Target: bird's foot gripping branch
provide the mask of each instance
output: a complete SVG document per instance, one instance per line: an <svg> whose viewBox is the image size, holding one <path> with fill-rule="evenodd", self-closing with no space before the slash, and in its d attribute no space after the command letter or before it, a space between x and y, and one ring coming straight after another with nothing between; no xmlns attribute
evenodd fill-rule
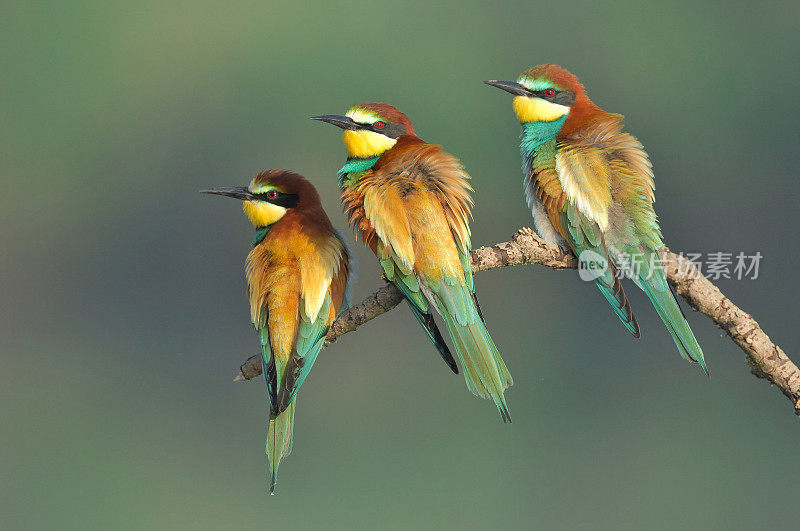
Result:
<svg viewBox="0 0 800 531"><path fill-rule="evenodd" d="M766 379L779 388L784 395L791 400L796 414L800 417L800 370L781 348L772 342L755 319L737 306L718 289L710 280L699 273L692 261L665 248L660 251L668 281L693 309L706 315L725 331L745 353L752 372L757 377ZM563 248L548 245L530 230L523 228L515 233L511 241L471 250L470 259L473 272L525 264L538 264L555 269L577 269L578 261L571 252ZM330 328L326 340L326 345L398 305L404 298L393 285L387 285L340 315ZM261 356L257 355L250 358L241 365L235 381L249 380L261 374Z"/></svg>

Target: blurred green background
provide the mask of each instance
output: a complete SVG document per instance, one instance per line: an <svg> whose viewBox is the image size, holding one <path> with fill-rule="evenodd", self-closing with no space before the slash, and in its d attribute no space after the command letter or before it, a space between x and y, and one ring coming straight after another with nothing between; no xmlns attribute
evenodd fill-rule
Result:
<svg viewBox="0 0 800 531"><path fill-rule="evenodd" d="M626 114L628 128L643 141L656 166L658 210L668 246L685 251L760 251L764 256L758 281L720 280L720 289L757 318L769 335L798 361L797 208L798 181L800 6L796 1L763 3L756 8L725 2L515 2L468 4L453 2L47 2L4 2L0 8L1 73L0 314L0 514L3 529L171 528L719 528L790 527L800 514L800 424L782 394L750 375L742 352L704 316L688 315L707 357L712 378L681 360L655 312L638 290L628 289L644 334L637 342L628 335L598 293L574 274L532 266L482 272L476 280L485 316L517 383L507 394L515 424L502 425L493 406L468 394L462 378L449 373L405 307L378 318L323 352L299 400L294 452L283 465L276 497L267 496L264 392L261 381L232 384L238 365L257 350L244 291L243 265L252 230L235 202L197 194L205 186L246 184L259 169L282 166L305 174L317 185L335 225L345 230L334 176L345 155L338 131L308 120L311 115L342 112L360 100L388 101L408 113L420 135L459 156L475 179L474 245L506 241L518 227L532 225L521 191L516 125L509 96L482 84L485 78L512 78L534 63L558 62L578 74L599 106ZM359 243L356 301L381 285L378 265Z"/></svg>

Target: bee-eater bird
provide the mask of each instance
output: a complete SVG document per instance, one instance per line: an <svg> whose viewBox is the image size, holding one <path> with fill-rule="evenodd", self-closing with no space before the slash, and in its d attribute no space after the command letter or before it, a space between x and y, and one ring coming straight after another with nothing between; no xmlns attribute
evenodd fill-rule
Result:
<svg viewBox="0 0 800 531"><path fill-rule="evenodd" d="M291 453L295 407L297 393L310 371L322 347L329 327L347 304L348 277L351 269L350 256L346 244L334 228L322 207L319 196L313 185L300 175L284 170L274 169L260 172L247 187L215 188L201 192L226 196L242 200L245 213L255 228L253 248L247 257L245 267L252 322L260 337L263 371L268 391L269 413L267 452L270 465L270 492L274 493L280 461Z"/></svg>
<svg viewBox="0 0 800 531"><path fill-rule="evenodd" d="M512 383L512 379L485 325L475 294L469 260L470 244L469 216L472 203L469 177L459 161L439 146L427 143L417 136L408 117L392 106L384 103L364 103L353 107L344 115L328 115L312 117L342 128L348 158L338 173L343 208L355 230L360 231L363 242L376 254L385 275L404 295L414 315L453 372L458 373L458 368L433 319L432 311L436 310L445 322L461 365L469 390L479 396L493 400L504 421L511 422L503 392Z"/></svg>
<svg viewBox="0 0 800 531"><path fill-rule="evenodd" d="M654 209L654 176L648 156L638 139L623 131L623 116L602 110L590 100L578 78L557 64L543 64L525 71L516 82L491 80L484 83L514 94L513 109L522 127L520 149L523 161L524 187L537 233L550 244L567 244L585 265L592 261L609 264L595 275L594 281L626 328L638 339L640 330L617 274L618 269L646 293L685 359L698 362L707 374L703 353L668 284L657 251L664 245Z"/></svg>

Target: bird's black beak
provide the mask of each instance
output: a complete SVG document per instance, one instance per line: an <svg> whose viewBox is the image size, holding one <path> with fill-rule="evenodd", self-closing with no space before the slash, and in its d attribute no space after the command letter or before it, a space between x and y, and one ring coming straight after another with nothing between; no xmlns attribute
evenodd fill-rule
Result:
<svg viewBox="0 0 800 531"><path fill-rule="evenodd" d="M242 200L250 200L255 199L252 193L245 187L222 187L213 189L201 190L200 193L219 195L230 197Z"/></svg>
<svg viewBox="0 0 800 531"><path fill-rule="evenodd" d="M510 93L517 96L530 96L530 91L522 85L518 83L511 81L489 80L483 82L486 84L495 87Z"/></svg>
<svg viewBox="0 0 800 531"><path fill-rule="evenodd" d="M311 117L311 119L325 122L346 130L356 130L361 128L361 126L348 117L340 115L322 115Z"/></svg>

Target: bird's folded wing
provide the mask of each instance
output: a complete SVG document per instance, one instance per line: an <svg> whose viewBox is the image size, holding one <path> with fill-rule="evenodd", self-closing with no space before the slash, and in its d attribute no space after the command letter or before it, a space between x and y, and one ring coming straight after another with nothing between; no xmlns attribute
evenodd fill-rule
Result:
<svg viewBox="0 0 800 531"><path fill-rule="evenodd" d="M467 260L470 244L468 220L471 206L470 188L467 182L468 176L455 158L441 150L440 146L427 144L417 139L402 139L395 148L381 158L372 171L365 175L357 186L362 199L363 211L354 218L362 216L371 234L365 234L365 241L377 239L372 245L383 267L386 277L397 284L409 300L421 310L427 313L427 304L418 284L419 280L434 284L444 280L472 284Z"/></svg>
<svg viewBox="0 0 800 531"><path fill-rule="evenodd" d="M572 144L565 144L558 150L555 163L555 170L558 176L559 182L568 202L576 206L579 212L588 219L596 223L601 230L606 230L609 222L609 209L612 203L611 186L611 169L607 155L601 149Z"/></svg>
<svg viewBox="0 0 800 531"><path fill-rule="evenodd" d="M283 411L294 399L300 387L308 375L323 345L331 320L331 309L332 299L330 291L328 291L319 312L313 322L301 313L296 336L295 347L280 379L280 386L278 394L278 412Z"/></svg>
<svg viewBox="0 0 800 531"><path fill-rule="evenodd" d="M564 212L564 202L572 203L583 217L595 224L605 236L607 248L620 252L637 252L642 246L653 251L662 246L661 236L653 206L654 198L654 178L651 163L641 144L636 138L620 130L621 124L615 119L608 121L600 121L573 137L559 140L549 178L556 177L557 186L543 187L538 191L550 195L561 196L557 211ZM543 184L548 178L546 170L543 175L537 177Z"/></svg>
<svg viewBox="0 0 800 531"><path fill-rule="evenodd" d="M609 254L605 238L609 225L613 200L611 192L615 169L620 168L604 149L581 142L562 141L554 157L534 158L531 170L530 181L546 210L548 217L557 231L565 238L585 269L593 274L595 283L628 330L638 338L639 328L615 269L613 255Z"/></svg>
<svg viewBox="0 0 800 531"><path fill-rule="evenodd" d="M303 253L297 261L300 274L299 299L296 333L291 355L284 364L282 373L278 378L278 411L285 409L294 398L311 369L322 347L329 327L335 319L343 305L350 265L348 251L343 241L336 235L314 242L315 252Z"/></svg>

